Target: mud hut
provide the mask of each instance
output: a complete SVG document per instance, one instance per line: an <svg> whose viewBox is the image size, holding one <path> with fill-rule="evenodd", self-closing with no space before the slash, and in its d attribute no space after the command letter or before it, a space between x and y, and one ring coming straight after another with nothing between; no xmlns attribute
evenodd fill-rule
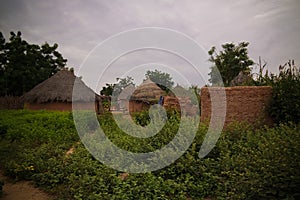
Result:
<svg viewBox="0 0 300 200"><path fill-rule="evenodd" d="M45 110L49 110L72 111L72 105L77 109L88 110L95 109L97 113L103 113L102 97L98 95L90 88L79 78L75 76L73 72L65 70L61 70L46 80L34 87L34 88L24 95L24 108L35 110L39 110L43 109ZM73 86L76 85L77 91L76 95L72 96L73 92Z"/></svg>
<svg viewBox="0 0 300 200"><path fill-rule="evenodd" d="M149 109L150 105L157 104L159 100L160 96L165 96L166 92L161 89L157 84L153 82L149 79L146 79L140 86L136 88L131 97L129 103L129 111L132 112L138 112Z"/></svg>

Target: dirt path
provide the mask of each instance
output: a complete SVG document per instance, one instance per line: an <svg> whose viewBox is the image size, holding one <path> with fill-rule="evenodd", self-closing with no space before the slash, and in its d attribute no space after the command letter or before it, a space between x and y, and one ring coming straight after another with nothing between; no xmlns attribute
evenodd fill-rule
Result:
<svg viewBox="0 0 300 200"><path fill-rule="evenodd" d="M46 200L54 199L50 196L39 189L34 187L29 181L21 181L14 183L8 178L4 176L0 172L0 180L4 181L3 192L3 194L1 198L0 196L0 200Z"/></svg>

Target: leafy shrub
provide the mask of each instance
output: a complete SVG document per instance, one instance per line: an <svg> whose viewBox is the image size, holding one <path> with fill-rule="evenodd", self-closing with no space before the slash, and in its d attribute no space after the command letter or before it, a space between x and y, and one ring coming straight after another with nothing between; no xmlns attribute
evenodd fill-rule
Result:
<svg viewBox="0 0 300 200"><path fill-rule="evenodd" d="M263 69L260 69L260 73L256 85L269 85L273 87L273 94L272 101L270 105L269 110L270 115L278 125L281 122L289 122L300 123L300 68L298 68L294 65L294 61L290 61L283 65L279 67L280 72L279 75L270 74L269 75L267 71L264 76L262 73Z"/></svg>
<svg viewBox="0 0 300 200"><path fill-rule="evenodd" d="M273 98L272 102L270 106L270 113L271 115L277 123L282 122L289 122L300 123L300 69L297 68L289 62L282 67L279 75L276 80L273 84Z"/></svg>
<svg viewBox="0 0 300 200"><path fill-rule="evenodd" d="M1 125L7 126L7 132L0 141L0 163L7 175L20 179L26 179L33 180L36 185L56 195L58 199L202 199L206 198L215 199L299 199L300 174L299 170L300 166L300 126L296 124L281 124L272 128L255 129L247 124L236 124L224 131L213 150L203 159L198 158L198 153L207 130L206 125L200 124L195 140L184 154L172 164L164 168L151 173L137 174L130 174L125 178L120 178L123 173L107 167L95 159L91 155L79 141L70 113L50 112L40 111L36 112L30 111L0 111L0 121ZM181 117L171 114L161 132L154 137L143 139L134 138L124 133L113 120L112 115L108 114L99 117L100 124L104 131L112 142L121 148L135 152L146 152L161 148L171 140L177 132ZM68 156L66 152L71 148L74 148L74 152ZM11 141L11 134L15 136Z"/></svg>
<svg viewBox="0 0 300 200"><path fill-rule="evenodd" d="M149 124L151 119L149 115L149 111L145 110L147 111L136 112L131 114L133 118L135 123L138 125L143 126L143 127L148 125Z"/></svg>
<svg viewBox="0 0 300 200"><path fill-rule="evenodd" d="M4 125L0 124L0 137L2 137L5 133L6 135L7 131L8 127Z"/></svg>
<svg viewBox="0 0 300 200"><path fill-rule="evenodd" d="M143 127L148 125L150 122L151 118L148 110L144 110L146 111L136 112L131 114L134 121L137 125L143 126ZM175 109L167 109L166 112L167 116L166 116L168 120L173 119L174 119L178 122L180 122L180 112Z"/></svg>
<svg viewBox="0 0 300 200"><path fill-rule="evenodd" d="M231 140L231 132L225 132L219 141L218 148L221 148L220 154L216 159L219 165L216 172L220 183L217 193L225 198L232 199L298 199L300 194L297 189L300 185L300 174L298 169L300 166L299 126L291 125L281 125L274 128L266 128L255 130L246 129L240 132L241 137L236 140Z"/></svg>

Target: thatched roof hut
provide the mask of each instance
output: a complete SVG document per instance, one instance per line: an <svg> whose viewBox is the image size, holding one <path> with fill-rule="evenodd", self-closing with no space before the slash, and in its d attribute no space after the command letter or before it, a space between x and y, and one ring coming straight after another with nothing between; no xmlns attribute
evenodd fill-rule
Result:
<svg viewBox="0 0 300 200"><path fill-rule="evenodd" d="M165 96L166 94L166 92L160 88L157 84L153 82L149 79L147 79L138 87L135 90L131 97L131 100L144 101L149 102L156 101L158 100L160 96Z"/></svg>
<svg viewBox="0 0 300 200"><path fill-rule="evenodd" d="M239 86L252 85L250 84L254 81L253 80L250 74L248 73L246 73L242 71L240 71L238 75L230 82L230 86Z"/></svg>
<svg viewBox="0 0 300 200"><path fill-rule="evenodd" d="M98 113L100 108L101 97L95 93L92 89L85 85L85 83L79 78L75 76L73 72L65 70L61 70L46 80L34 87L34 88L24 95L25 107L31 109L65 110L72 110L72 102L80 103L84 109L84 107L88 108L88 104L95 101ZM73 86L76 86L77 92L73 97Z"/></svg>
<svg viewBox="0 0 300 200"><path fill-rule="evenodd" d="M147 110L150 106L150 105L158 103L160 96L165 96L166 94L167 93L163 90L156 84L149 79L146 79L141 85L136 88L132 95L130 99L129 106L129 111L132 112L138 112L143 110Z"/></svg>

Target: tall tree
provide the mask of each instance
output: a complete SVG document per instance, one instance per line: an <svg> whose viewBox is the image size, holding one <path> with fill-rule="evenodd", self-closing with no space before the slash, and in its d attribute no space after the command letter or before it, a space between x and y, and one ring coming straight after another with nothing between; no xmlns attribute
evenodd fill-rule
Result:
<svg viewBox="0 0 300 200"><path fill-rule="evenodd" d="M169 92L169 89L173 87L174 83L170 74L163 72L160 71L156 69L153 71L148 70L145 75L146 79L149 79L154 82L162 89L168 92Z"/></svg>
<svg viewBox="0 0 300 200"><path fill-rule="evenodd" d="M102 90L100 92L101 95L110 96L112 95L114 88L116 84L112 84L106 83L106 86L102 87Z"/></svg>
<svg viewBox="0 0 300 200"><path fill-rule="evenodd" d="M35 44L30 44L26 41L22 39L20 30L17 34L11 31L9 41L6 41L2 33L0 31L0 96L7 95L18 96L22 95L26 92L33 88L34 86L48 78L58 71L64 68L66 64L67 60L63 58L61 54L57 50L58 46L56 43L52 46L47 43L40 46Z"/></svg>
<svg viewBox="0 0 300 200"><path fill-rule="evenodd" d="M111 96L113 93L114 91L114 96L118 96L122 91L125 88L130 85L135 85L133 81L135 80L132 77L128 76L124 78L117 78L117 83L113 84L106 83L106 86L101 88L103 89L100 92L101 95Z"/></svg>
<svg viewBox="0 0 300 200"><path fill-rule="evenodd" d="M220 73L221 77L223 80L224 86L229 86L231 80L233 80L241 71L247 74L251 71L250 66L254 64L254 61L249 58L247 48L249 44L248 42L242 42L237 45L233 43L227 43L222 45L223 50L218 53L216 51L216 47L213 46L208 52L210 56L209 61L213 63L213 65L211 68L211 72L209 73L210 77L209 81L214 85L221 83L218 77L217 69Z"/></svg>
<svg viewBox="0 0 300 200"><path fill-rule="evenodd" d="M128 76L124 78L117 78L116 80L118 81L114 88L115 94L115 95L119 95L122 91L124 89L128 86L131 85L135 85L133 81L135 80L132 77Z"/></svg>

